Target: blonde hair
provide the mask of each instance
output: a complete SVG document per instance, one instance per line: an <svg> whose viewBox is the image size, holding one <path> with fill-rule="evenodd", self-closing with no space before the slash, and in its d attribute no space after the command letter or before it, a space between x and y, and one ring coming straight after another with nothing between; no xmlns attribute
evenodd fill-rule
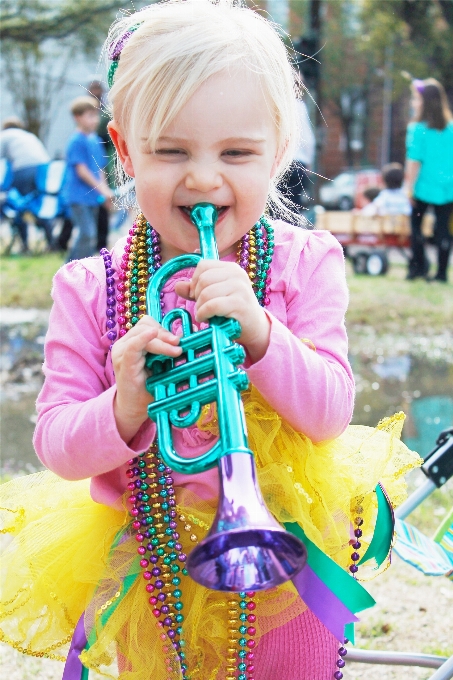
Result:
<svg viewBox="0 0 453 680"><path fill-rule="evenodd" d="M106 44L106 51L128 31L134 30L122 49L109 97L110 113L125 136L132 131L146 140L152 150L162 130L170 123L199 87L212 76L226 70L233 71L237 68L244 68L257 76L277 130L278 158L276 177L271 181L269 193L270 202L287 218L294 217L286 205L292 205L278 193L276 185L291 163L297 138L296 95L299 88L285 46L271 23L253 11L234 0L166 0L152 5L136 13L118 20L111 28Z"/></svg>

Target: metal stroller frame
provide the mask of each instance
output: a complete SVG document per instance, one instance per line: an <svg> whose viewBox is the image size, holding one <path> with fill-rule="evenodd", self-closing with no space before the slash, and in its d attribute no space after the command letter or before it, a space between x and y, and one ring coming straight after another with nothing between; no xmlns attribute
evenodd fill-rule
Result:
<svg viewBox="0 0 453 680"><path fill-rule="evenodd" d="M437 440L436 446L425 458L421 468L428 479L395 511L395 517L401 520L405 518L429 496L434 490L443 486L453 475L453 427L441 432ZM451 680L453 676L453 655L448 658L437 655L356 649L348 649L347 660L359 663L426 667L438 669L428 680Z"/></svg>

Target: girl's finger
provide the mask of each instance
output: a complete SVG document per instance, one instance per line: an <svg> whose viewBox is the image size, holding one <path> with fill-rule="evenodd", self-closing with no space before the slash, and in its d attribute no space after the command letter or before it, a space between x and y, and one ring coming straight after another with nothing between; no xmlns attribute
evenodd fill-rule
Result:
<svg viewBox="0 0 453 680"><path fill-rule="evenodd" d="M177 295L187 300L192 300L194 299L192 295L191 294L191 284L192 283L188 282L181 281L176 283L175 287L175 291Z"/></svg>
<svg viewBox="0 0 453 680"><path fill-rule="evenodd" d="M209 299L196 309L196 313L195 317L197 322L206 321L214 316L222 316L230 318L234 318L241 322L242 317L244 316L241 312L241 301L235 296L223 296L219 297L214 297Z"/></svg>
<svg viewBox="0 0 453 680"><path fill-rule="evenodd" d="M200 279L208 283L211 282L233 279L242 274L242 270L236 263L213 260L201 260L197 266L190 282L190 289L191 297L196 299L198 295L198 288L200 284Z"/></svg>
<svg viewBox="0 0 453 680"><path fill-rule="evenodd" d="M239 310L243 309L244 311L254 305L255 298L252 294L251 286L249 290L248 284L245 285L241 282L229 280L213 283L201 290L197 298L196 307L197 312L205 303L212 299L229 298L234 297Z"/></svg>
<svg viewBox="0 0 453 680"><path fill-rule="evenodd" d="M125 337L135 331L136 333L140 331L145 327L157 328L162 337L165 337L167 341L171 342L173 340L178 341L178 336L163 328L161 324L152 317L148 315L144 315Z"/></svg>
<svg viewBox="0 0 453 680"><path fill-rule="evenodd" d="M174 357L179 356L182 352L182 348L179 346L175 346L164 341L159 338L155 338L149 342L145 349L149 352L153 354L163 354L167 356Z"/></svg>
<svg viewBox="0 0 453 680"><path fill-rule="evenodd" d="M194 288L194 296L197 301L202 291L211 286L217 284L224 286L226 290L232 291L241 289L246 293L252 290L251 283L246 273L239 268L239 271L230 267L221 269L211 269L201 273ZM233 263L224 263L227 264L235 264Z"/></svg>
<svg viewBox="0 0 453 680"><path fill-rule="evenodd" d="M150 325L144 324L138 330L137 328L138 324L132 329L129 332L124 338L123 346L135 351L142 351L148 342L157 336L163 341L173 345L179 344L179 337L164 329L158 324L155 325Z"/></svg>

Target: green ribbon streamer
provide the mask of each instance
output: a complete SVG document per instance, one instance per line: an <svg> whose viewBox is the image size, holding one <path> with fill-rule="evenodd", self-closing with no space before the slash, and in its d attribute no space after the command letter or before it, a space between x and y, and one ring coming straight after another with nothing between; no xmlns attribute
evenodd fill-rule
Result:
<svg viewBox="0 0 453 680"><path fill-rule="evenodd" d="M124 580L120 591L120 595L112 605L107 609L103 613L100 617L99 623L101 627L104 627L117 608L121 601L127 594L135 582L139 574L136 569L138 560L134 562ZM88 650L94 643L96 639L96 627L94 627L91 632L85 649Z"/></svg>
<svg viewBox="0 0 453 680"><path fill-rule="evenodd" d="M371 542L358 564L363 564L368 560L374 558L379 567L386 559L390 549L392 541L394 527L394 523L392 511L388 501L379 483L375 490L377 496L378 510L374 534Z"/></svg>
<svg viewBox="0 0 453 680"><path fill-rule="evenodd" d="M355 629L354 622L350 622L345 625L345 636L354 646L355 642Z"/></svg>
<svg viewBox="0 0 453 680"><path fill-rule="evenodd" d="M100 622L101 628L105 626L110 618L113 614L120 603L134 584L139 574L139 557L137 556L132 563L122 583L120 590L120 595L112 605L107 609L103 613L100 617ZM89 636L85 647L85 651L88 651L91 646L96 642L96 626L94 626ZM118 532L112 544L110 551L109 559L114 550L119 544L125 530L123 529ZM81 680L89 680L89 669L83 666Z"/></svg>
<svg viewBox="0 0 453 680"><path fill-rule="evenodd" d="M103 613L100 617L100 622L101 628L105 626L110 618L113 614L123 598L124 598L135 582L139 574L136 570L136 565L138 564L138 560L134 560L134 562L125 578L124 578L122 586L120 590L120 595L112 605L106 610ZM89 636L85 647L85 651L89 650L96 640L96 625L92 630ZM89 680L89 669L83 665L82 670L81 680Z"/></svg>
<svg viewBox="0 0 453 680"><path fill-rule="evenodd" d="M121 585L120 591L120 595L112 605L105 610L100 617L99 624L104 627L122 600L131 588L138 576L140 572L139 562L140 558L136 555ZM123 528L116 535L109 552L109 559L116 547L118 546L125 531ZM85 648L87 650L94 644L96 637L96 625L92 630L88 638L87 644Z"/></svg>

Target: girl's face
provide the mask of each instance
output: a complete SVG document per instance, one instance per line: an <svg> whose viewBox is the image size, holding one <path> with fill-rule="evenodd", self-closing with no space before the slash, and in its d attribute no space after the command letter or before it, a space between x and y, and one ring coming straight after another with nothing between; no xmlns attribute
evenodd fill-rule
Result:
<svg viewBox="0 0 453 680"><path fill-rule="evenodd" d="M187 209L199 202L210 202L219 208L219 217L216 227L216 236L220 254L225 255L233 251L238 241L259 219L264 209L268 194L270 180L275 173L277 162L277 132L257 77L243 70L230 74L223 72L212 77L200 87L158 139L155 152L151 152L145 141L130 135L123 137L115 121L111 121L109 129L126 173L135 178L137 199L142 212L161 237L162 255L164 260L186 252L193 252L199 248L198 232L189 217Z"/></svg>

